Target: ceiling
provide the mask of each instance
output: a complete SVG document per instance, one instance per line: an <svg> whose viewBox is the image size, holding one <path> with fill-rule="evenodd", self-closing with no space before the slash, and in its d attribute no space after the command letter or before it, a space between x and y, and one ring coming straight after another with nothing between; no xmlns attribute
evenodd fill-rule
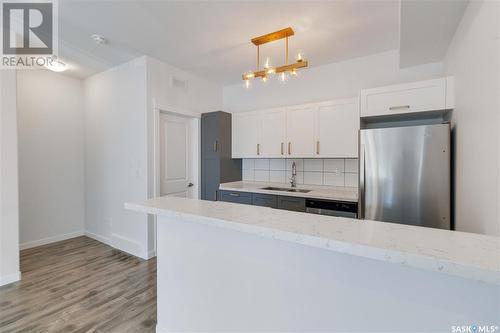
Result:
<svg viewBox="0 0 500 333"><path fill-rule="evenodd" d="M400 67L406 67L441 61L444 57L448 47L462 18L469 1L465 0L439 1L402 0L401 5L400 50Z"/></svg>
<svg viewBox="0 0 500 333"><path fill-rule="evenodd" d="M59 51L61 59L70 65L68 74L83 78L141 55L149 55L194 74L222 84L240 83L242 72L255 68L256 48L249 42L251 38L290 26L295 30L295 36L290 39L290 51L293 56L301 49L312 66L316 66L399 48L399 0L381 1L372 0L344 1L231 1L227 2L207 1L103 1L59 0ZM261 57L270 56L274 65L281 65L284 57L283 40L261 46ZM91 38L92 33L103 35L109 42L105 45L97 45Z"/></svg>

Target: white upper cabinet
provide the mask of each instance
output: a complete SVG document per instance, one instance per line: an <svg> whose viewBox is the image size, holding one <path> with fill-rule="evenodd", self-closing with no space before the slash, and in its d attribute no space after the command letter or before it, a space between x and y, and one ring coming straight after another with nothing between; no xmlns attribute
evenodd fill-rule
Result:
<svg viewBox="0 0 500 333"><path fill-rule="evenodd" d="M232 158L245 158L260 157L262 142L262 118L260 112L248 112L244 113L232 114Z"/></svg>
<svg viewBox="0 0 500 333"><path fill-rule="evenodd" d="M277 108L252 112L236 113L232 115L232 158L311 158L315 157L322 158L334 158L357 157L358 145L359 115L357 99L340 100L282 108Z"/></svg>
<svg viewBox="0 0 500 333"><path fill-rule="evenodd" d="M286 112L284 108L265 110L261 111L262 127L262 136L261 157L274 158L285 157L286 127Z"/></svg>
<svg viewBox="0 0 500 333"><path fill-rule="evenodd" d="M286 146L286 157L314 157L314 148L315 128L314 124L315 114L317 109L317 105L309 105L303 106L291 107L287 109L286 118L286 135L287 139Z"/></svg>
<svg viewBox="0 0 500 333"><path fill-rule="evenodd" d="M354 158L358 158L358 146L359 116L358 99L346 99L320 104L316 110L315 125L315 157L325 158L329 157Z"/></svg>
<svg viewBox="0 0 500 333"><path fill-rule="evenodd" d="M419 112L441 110L449 109L453 104L448 97L452 96L452 78L440 78L436 79L409 83L376 88L363 90L361 92L361 104L360 113L361 117L379 116ZM447 85L449 90L447 93Z"/></svg>

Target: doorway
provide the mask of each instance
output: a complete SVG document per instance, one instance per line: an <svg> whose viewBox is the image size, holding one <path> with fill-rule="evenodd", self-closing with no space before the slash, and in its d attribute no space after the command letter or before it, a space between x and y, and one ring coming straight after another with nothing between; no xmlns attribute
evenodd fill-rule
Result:
<svg viewBox="0 0 500 333"><path fill-rule="evenodd" d="M159 145L160 153L160 196L174 196L188 198L198 198L198 167L199 160L198 155L197 128L195 119L167 113L160 112L159 119L159 137L160 141Z"/></svg>

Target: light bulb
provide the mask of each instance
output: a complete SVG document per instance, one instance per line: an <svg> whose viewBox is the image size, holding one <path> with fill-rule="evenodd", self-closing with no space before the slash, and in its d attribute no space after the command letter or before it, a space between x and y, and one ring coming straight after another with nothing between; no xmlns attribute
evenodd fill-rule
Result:
<svg viewBox="0 0 500 333"><path fill-rule="evenodd" d="M300 51L297 55L297 62L302 62L303 60L303 56Z"/></svg>
<svg viewBox="0 0 500 333"><path fill-rule="evenodd" d="M292 77L297 77L298 73L296 69L294 69L296 68L292 69L291 74Z"/></svg>
<svg viewBox="0 0 500 333"><path fill-rule="evenodd" d="M247 80L249 79L253 79L255 76L256 75L252 72L248 72L245 76Z"/></svg>
<svg viewBox="0 0 500 333"><path fill-rule="evenodd" d="M251 84L248 78L247 80L246 78L245 83L245 88L248 89L250 88Z"/></svg>
<svg viewBox="0 0 500 333"><path fill-rule="evenodd" d="M281 82L284 82L288 81L289 78L289 74L286 72L281 72L279 76L279 78Z"/></svg>
<svg viewBox="0 0 500 333"><path fill-rule="evenodd" d="M270 75L275 74L276 70L273 68L269 68L266 70L266 74Z"/></svg>
<svg viewBox="0 0 500 333"><path fill-rule="evenodd" d="M262 78L262 82L266 83L268 79L267 76L263 76Z"/></svg>
<svg viewBox="0 0 500 333"><path fill-rule="evenodd" d="M264 67L265 69L269 69L271 66L271 62L269 57L267 57L266 60Z"/></svg>

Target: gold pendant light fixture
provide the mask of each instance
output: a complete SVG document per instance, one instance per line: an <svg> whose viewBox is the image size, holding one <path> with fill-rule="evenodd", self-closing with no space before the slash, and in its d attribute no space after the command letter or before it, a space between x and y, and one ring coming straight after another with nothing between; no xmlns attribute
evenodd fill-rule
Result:
<svg viewBox="0 0 500 333"><path fill-rule="evenodd" d="M277 74L281 81L286 81L289 75L296 76L298 69L308 67L308 62L304 59L302 54L298 53L295 63L289 64L289 51L288 47L289 37L294 35L294 30L290 27L284 29L261 36L252 39L251 42L257 46L257 67L255 71L248 72L242 75L242 79L243 79L247 88L250 86L250 81L256 78L261 78L263 82L266 82L271 75ZM260 45L275 41L281 39L285 39L285 64L278 67L273 67L270 62L268 57L263 69L260 68Z"/></svg>

